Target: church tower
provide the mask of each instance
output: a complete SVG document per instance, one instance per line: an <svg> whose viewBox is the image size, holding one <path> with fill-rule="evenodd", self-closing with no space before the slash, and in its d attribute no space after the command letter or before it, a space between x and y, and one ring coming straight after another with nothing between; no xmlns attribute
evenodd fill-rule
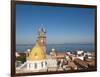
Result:
<svg viewBox="0 0 100 77"><path fill-rule="evenodd" d="M46 54L46 29L42 27L43 28L39 28L38 33L38 37L37 41L39 45L43 48L43 49Z"/></svg>
<svg viewBox="0 0 100 77"><path fill-rule="evenodd" d="M38 31L38 38L37 38L35 46L30 50L32 51L28 53L29 55L27 57L27 69L33 71L47 71L47 67L46 54L46 37L45 33L46 35L46 30L44 28L40 28Z"/></svg>

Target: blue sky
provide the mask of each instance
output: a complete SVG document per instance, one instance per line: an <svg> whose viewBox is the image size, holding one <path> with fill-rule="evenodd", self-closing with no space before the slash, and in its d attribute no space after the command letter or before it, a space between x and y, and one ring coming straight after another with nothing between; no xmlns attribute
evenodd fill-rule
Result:
<svg viewBox="0 0 100 77"><path fill-rule="evenodd" d="M37 34L38 28L40 28L42 23L47 30L46 37L47 35L47 43L51 44L55 43L53 44L71 43L93 43L94 37L94 13L92 13L96 10L92 8L84 8L68 7L59 7L45 6L29 5L17 4L16 7L16 44L34 44L36 42L37 36L38 32Z"/></svg>

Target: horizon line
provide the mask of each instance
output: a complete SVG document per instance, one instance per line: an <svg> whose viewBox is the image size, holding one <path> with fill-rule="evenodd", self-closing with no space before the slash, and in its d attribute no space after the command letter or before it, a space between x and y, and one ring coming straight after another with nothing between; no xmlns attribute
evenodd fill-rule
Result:
<svg viewBox="0 0 100 77"><path fill-rule="evenodd" d="M49 44L95 44L91 42L92 43L46 43ZM21 44L24 45L29 45L29 44ZM33 45L36 43L34 43L30 44ZM20 44L15 44L18 45L22 45Z"/></svg>

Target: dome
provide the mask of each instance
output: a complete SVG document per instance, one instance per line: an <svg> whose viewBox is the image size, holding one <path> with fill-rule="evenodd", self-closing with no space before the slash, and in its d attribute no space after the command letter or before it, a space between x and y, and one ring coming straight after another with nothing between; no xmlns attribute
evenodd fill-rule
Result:
<svg viewBox="0 0 100 77"><path fill-rule="evenodd" d="M46 56L44 52L42 47L37 43L36 44L34 48L33 47L30 53L29 54L28 60L31 61L37 60L41 60L45 59L45 55Z"/></svg>

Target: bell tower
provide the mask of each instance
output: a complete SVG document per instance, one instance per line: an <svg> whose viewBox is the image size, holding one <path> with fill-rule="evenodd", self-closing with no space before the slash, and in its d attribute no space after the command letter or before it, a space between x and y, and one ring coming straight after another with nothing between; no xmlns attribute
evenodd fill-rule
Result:
<svg viewBox="0 0 100 77"><path fill-rule="evenodd" d="M39 45L43 48L44 52L46 52L46 29L42 27L43 28L39 28L38 33L38 37L37 41Z"/></svg>

